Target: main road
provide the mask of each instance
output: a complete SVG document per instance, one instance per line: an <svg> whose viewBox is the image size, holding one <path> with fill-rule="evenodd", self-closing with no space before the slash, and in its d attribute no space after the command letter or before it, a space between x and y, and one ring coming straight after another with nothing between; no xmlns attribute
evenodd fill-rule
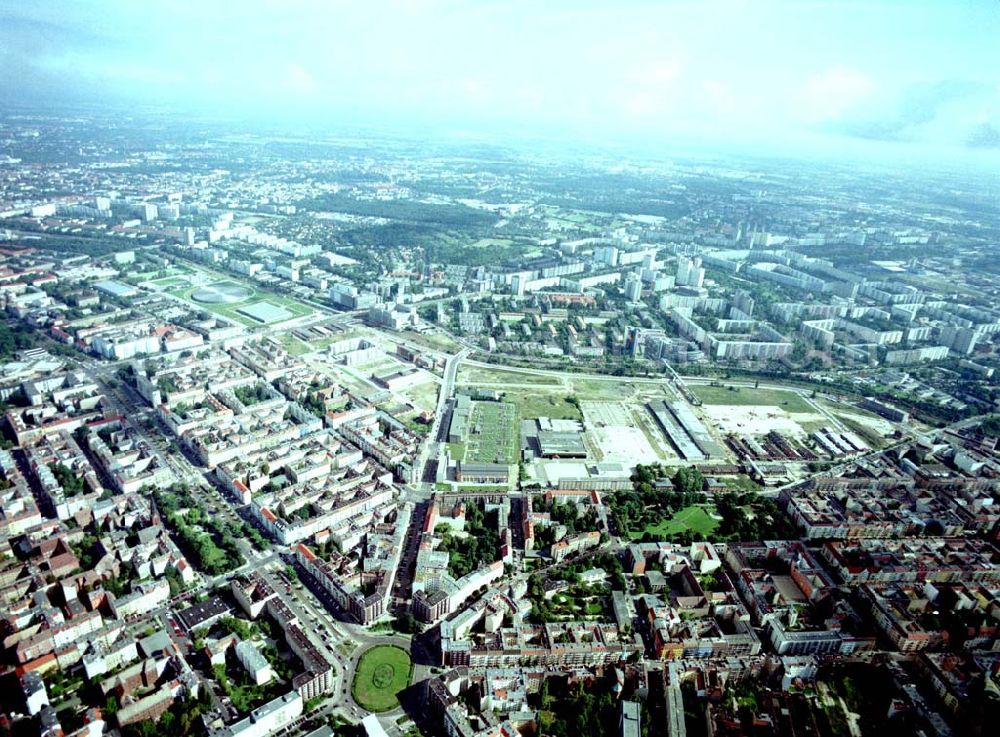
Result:
<svg viewBox="0 0 1000 737"><path fill-rule="evenodd" d="M416 483L420 485L427 476L429 459L437 457L438 444L437 439L440 433L442 420L445 414L448 401L452 395L459 366L467 357L471 351L469 348L464 348L456 354L451 355L447 358L440 387L434 419L430 429L418 452L415 464L415 468L419 469L419 478Z"/></svg>

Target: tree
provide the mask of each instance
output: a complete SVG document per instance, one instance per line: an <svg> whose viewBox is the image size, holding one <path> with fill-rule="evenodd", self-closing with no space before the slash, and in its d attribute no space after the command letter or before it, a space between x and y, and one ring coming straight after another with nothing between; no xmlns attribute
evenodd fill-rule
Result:
<svg viewBox="0 0 1000 737"><path fill-rule="evenodd" d="M398 631L405 634L415 634L421 632L422 628L420 623L409 610L393 621L393 627Z"/></svg>

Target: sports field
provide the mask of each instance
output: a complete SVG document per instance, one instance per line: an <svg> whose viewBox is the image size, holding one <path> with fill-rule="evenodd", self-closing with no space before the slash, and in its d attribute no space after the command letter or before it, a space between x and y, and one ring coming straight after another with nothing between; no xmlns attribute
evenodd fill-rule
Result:
<svg viewBox="0 0 1000 737"><path fill-rule="evenodd" d="M358 663L352 686L352 696L360 706L372 712L382 712L390 710L399 705L397 694L409 686L412 670L412 662L409 654L400 647L388 645L377 645L364 652Z"/></svg>

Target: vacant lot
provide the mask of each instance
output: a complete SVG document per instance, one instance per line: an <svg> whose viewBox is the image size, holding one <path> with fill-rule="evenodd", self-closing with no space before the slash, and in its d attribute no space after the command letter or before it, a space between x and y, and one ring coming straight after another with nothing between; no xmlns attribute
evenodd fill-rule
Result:
<svg viewBox="0 0 1000 737"><path fill-rule="evenodd" d="M457 383L461 384L520 385L560 386L562 382L558 377L550 375L506 370L501 368L474 366L463 366L459 370Z"/></svg>
<svg viewBox="0 0 1000 737"><path fill-rule="evenodd" d="M773 405L758 406L735 404L723 405L706 403L703 408L704 412L721 432L728 434L759 436L775 431L788 436L803 436L804 431L799 418L807 418L820 422L823 426L831 424L828 419L818 413L808 414L797 414L795 419L780 407Z"/></svg>
<svg viewBox="0 0 1000 737"><path fill-rule="evenodd" d="M718 386L706 385L689 385L691 392L699 398L705 405L741 405L774 406L780 407L790 413L810 413L815 411L804 399L795 392L776 389L742 387L727 385Z"/></svg>
<svg viewBox="0 0 1000 737"><path fill-rule="evenodd" d="M444 334L440 333L417 333L412 331L402 332L401 336L413 343L427 347L431 349L446 352L457 352L462 347L451 338Z"/></svg>
<svg viewBox="0 0 1000 737"><path fill-rule="evenodd" d="M359 661L352 686L352 696L360 706L372 712L383 712L397 707L399 703L397 694L409 685L412 668L412 662L408 652L396 646L380 645L371 648L364 653Z"/></svg>
<svg viewBox="0 0 1000 737"><path fill-rule="evenodd" d="M554 419L565 419L582 420L583 416L579 408L574 403L567 401L566 394L528 390L509 390L504 392L504 399L517 405L521 418L529 418L548 417Z"/></svg>

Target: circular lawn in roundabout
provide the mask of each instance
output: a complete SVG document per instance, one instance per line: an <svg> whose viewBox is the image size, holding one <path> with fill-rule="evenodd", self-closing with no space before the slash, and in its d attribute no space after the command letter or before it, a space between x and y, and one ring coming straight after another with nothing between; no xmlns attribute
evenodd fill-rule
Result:
<svg viewBox="0 0 1000 737"><path fill-rule="evenodd" d="M397 694L409 685L412 671L412 662L409 654L400 647L389 645L377 645L364 652L358 662L355 672L352 687L352 695L356 703L371 712L382 712L390 710L399 705Z"/></svg>

